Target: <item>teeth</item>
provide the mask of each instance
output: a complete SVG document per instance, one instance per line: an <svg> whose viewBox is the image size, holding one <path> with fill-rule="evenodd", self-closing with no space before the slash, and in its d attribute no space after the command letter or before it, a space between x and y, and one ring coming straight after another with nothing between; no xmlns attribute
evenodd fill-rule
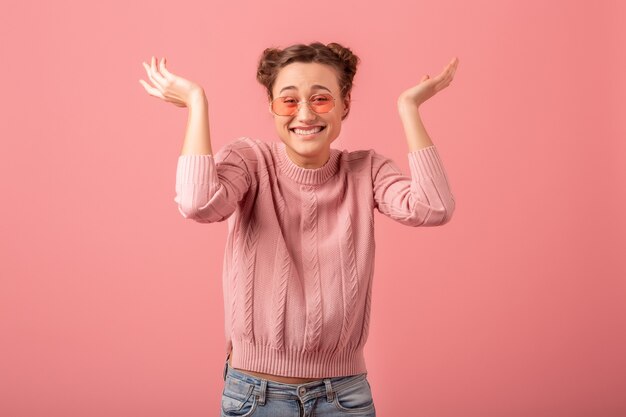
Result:
<svg viewBox="0 0 626 417"><path fill-rule="evenodd" d="M297 134L302 135L306 135L316 133L322 130L322 127L318 127L313 129L308 130L294 129L294 132Z"/></svg>

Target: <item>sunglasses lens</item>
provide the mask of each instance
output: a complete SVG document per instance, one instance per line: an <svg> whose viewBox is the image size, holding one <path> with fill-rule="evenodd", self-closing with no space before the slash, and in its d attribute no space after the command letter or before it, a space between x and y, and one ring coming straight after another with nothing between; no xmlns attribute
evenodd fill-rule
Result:
<svg viewBox="0 0 626 417"><path fill-rule="evenodd" d="M298 108L298 101L292 97L277 97L272 103L272 110L279 115L292 115L296 113ZM334 106L334 101L332 96L328 94L318 94L311 97L309 101L312 110L317 113L325 113L330 111Z"/></svg>
<svg viewBox="0 0 626 417"><path fill-rule="evenodd" d="M334 101L331 95L324 94L314 95L310 100L311 106L313 110L318 113L325 113L331 110L334 106Z"/></svg>
<svg viewBox="0 0 626 417"><path fill-rule="evenodd" d="M297 104L296 100L290 97L277 97L272 103L272 109L276 114L281 115L290 115L296 112L297 108Z"/></svg>

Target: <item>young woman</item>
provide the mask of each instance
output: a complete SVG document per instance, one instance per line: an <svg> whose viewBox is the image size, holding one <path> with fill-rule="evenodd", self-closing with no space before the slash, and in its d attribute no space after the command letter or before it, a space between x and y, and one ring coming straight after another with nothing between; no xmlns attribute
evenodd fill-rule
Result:
<svg viewBox="0 0 626 417"><path fill-rule="evenodd" d="M248 137L236 138L214 154L209 134L208 101L201 86L167 71L165 58L144 65L153 85L140 81L149 94L190 110L187 129L176 173L176 202L183 217L202 223L229 221L223 270L226 352L221 416L376 416L363 353L368 334L374 261L374 209L407 226L440 226L450 221L455 205L443 164L421 121L418 106L451 83L459 60L453 59L435 79L425 75L418 84L399 95L398 108L407 138L410 176L404 175L393 161L371 149L350 151L331 148L351 107L352 84L359 58L339 43L315 43L265 49L258 64L257 79L267 90L268 104L280 142L266 142Z"/></svg>

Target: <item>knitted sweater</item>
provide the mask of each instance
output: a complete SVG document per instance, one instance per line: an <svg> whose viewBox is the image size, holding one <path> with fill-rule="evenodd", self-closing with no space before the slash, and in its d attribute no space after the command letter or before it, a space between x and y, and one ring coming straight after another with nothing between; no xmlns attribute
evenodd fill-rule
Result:
<svg viewBox="0 0 626 417"><path fill-rule="evenodd" d="M394 162L372 150L347 151L330 148L330 159L321 168L309 169L298 166L290 159L282 142L267 143L243 136L227 144L214 155L180 155L177 164L175 201L182 216L200 223L228 221L222 279L225 320L226 351L232 350L232 367L290 377L317 378L351 375L366 372L363 349L368 337L375 249L373 209L407 226L440 226L450 220L456 204L435 145L408 153L410 176L404 175Z"/></svg>

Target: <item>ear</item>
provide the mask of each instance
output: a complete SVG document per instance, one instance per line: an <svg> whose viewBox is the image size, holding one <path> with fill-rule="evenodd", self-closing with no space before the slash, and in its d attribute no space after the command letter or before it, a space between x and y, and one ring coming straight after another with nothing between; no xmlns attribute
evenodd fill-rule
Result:
<svg viewBox="0 0 626 417"><path fill-rule="evenodd" d="M351 93L349 93L344 100L344 115L347 114L351 104Z"/></svg>

